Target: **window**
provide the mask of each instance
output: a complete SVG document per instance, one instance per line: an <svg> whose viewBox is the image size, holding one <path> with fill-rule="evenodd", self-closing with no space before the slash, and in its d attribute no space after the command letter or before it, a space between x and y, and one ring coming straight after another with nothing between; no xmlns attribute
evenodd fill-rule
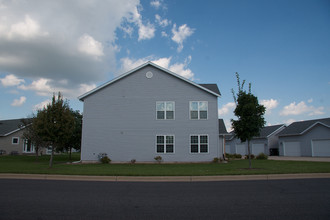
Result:
<svg viewBox="0 0 330 220"><path fill-rule="evenodd" d="M156 150L157 153L174 153L174 136L172 135L158 135L156 139L157 139L157 143Z"/></svg>
<svg viewBox="0 0 330 220"><path fill-rule="evenodd" d="M12 144L16 144L15 145L19 144L19 137L13 137L12 140Z"/></svg>
<svg viewBox="0 0 330 220"><path fill-rule="evenodd" d="M190 152L193 153L208 153L208 135L191 135L190 138Z"/></svg>
<svg viewBox="0 0 330 220"><path fill-rule="evenodd" d="M190 104L190 119L194 119L198 120L199 119L207 119L208 117L208 102L206 101L191 101Z"/></svg>
<svg viewBox="0 0 330 220"><path fill-rule="evenodd" d="M34 147L30 140L25 139L24 142L23 148L23 152L27 153L31 153L35 152L34 149Z"/></svg>
<svg viewBox="0 0 330 220"><path fill-rule="evenodd" d="M161 102L156 102L157 119L162 120L172 120L174 119L175 103L172 101L159 101Z"/></svg>

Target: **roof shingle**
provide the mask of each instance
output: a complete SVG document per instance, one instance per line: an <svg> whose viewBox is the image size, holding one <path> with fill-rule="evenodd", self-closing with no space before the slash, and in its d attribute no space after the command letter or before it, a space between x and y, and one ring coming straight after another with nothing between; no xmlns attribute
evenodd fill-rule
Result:
<svg viewBox="0 0 330 220"><path fill-rule="evenodd" d="M320 119L310 120L304 121L294 122L291 124L278 134L280 136L296 135L300 135L305 131L313 126L317 123L321 123L325 125L330 127L330 118L322 118L324 119Z"/></svg>

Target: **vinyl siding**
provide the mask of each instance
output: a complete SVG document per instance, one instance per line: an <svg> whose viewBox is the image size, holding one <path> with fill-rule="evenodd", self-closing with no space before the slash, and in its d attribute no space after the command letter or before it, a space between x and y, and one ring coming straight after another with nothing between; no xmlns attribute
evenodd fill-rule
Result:
<svg viewBox="0 0 330 220"><path fill-rule="evenodd" d="M137 161L154 161L154 156L161 155L164 161L210 161L215 157L223 154L219 148L218 128L217 97L169 74L159 69L152 66L146 66L133 73L94 93L84 99L84 113L82 147L82 161L96 161L99 153L107 152L112 161L124 162L133 159ZM209 154L190 154L189 138L191 134L209 134ZM156 154L156 135L169 135L167 134L175 135L175 154ZM156 101L175 101L175 120L156 120ZM208 101L208 120L189 120L189 101ZM144 75L149 71L153 71L153 77L149 79Z"/></svg>

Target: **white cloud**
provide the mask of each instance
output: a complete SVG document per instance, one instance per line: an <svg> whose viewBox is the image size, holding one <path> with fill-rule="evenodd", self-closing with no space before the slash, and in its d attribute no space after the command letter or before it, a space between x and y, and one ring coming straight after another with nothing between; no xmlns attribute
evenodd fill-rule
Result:
<svg viewBox="0 0 330 220"><path fill-rule="evenodd" d="M60 92L66 97L71 98L75 98L82 94L83 94L95 88L97 86L94 84L83 84L75 85L74 87L70 87L68 86L68 82L65 80L60 81L56 82L50 79L41 78L39 79L34 81L29 85L21 85L17 88L26 91L34 91L37 95L42 96L51 96L55 93Z"/></svg>
<svg viewBox="0 0 330 220"><path fill-rule="evenodd" d="M181 52L183 48L183 43L187 37L191 36L194 33L195 29L193 29L187 26L187 24L184 24L182 25L178 28L176 28L176 24L174 24L172 29L172 33L173 35L171 39L176 43L178 44L177 52Z"/></svg>
<svg viewBox="0 0 330 220"><path fill-rule="evenodd" d="M154 26L148 22L147 25L145 25L141 23L139 25L139 32L138 30L139 36L138 41L150 39L154 37L155 35L155 30L156 30Z"/></svg>
<svg viewBox="0 0 330 220"><path fill-rule="evenodd" d="M87 34L85 34L79 38L78 41L78 50L83 53L96 57L104 56L102 43L99 42L94 39L94 38Z"/></svg>
<svg viewBox="0 0 330 220"><path fill-rule="evenodd" d="M298 121L294 119L289 119L285 121L284 120L284 124L289 125L292 123Z"/></svg>
<svg viewBox="0 0 330 220"><path fill-rule="evenodd" d="M22 96L18 99L14 99L14 100L11 105L11 106L18 107L23 105L26 101L26 97L24 96Z"/></svg>
<svg viewBox="0 0 330 220"><path fill-rule="evenodd" d="M172 57L155 59L156 58L150 57L142 58L137 60L131 59L127 57L121 59L122 66L121 69L122 72L125 72L137 67L149 61L150 61L158 65L175 73L191 80L193 80L194 76L194 74L188 67L189 64L191 60L191 56L187 56L189 58L185 59L184 63L177 63L171 64L171 61Z"/></svg>
<svg viewBox="0 0 330 220"><path fill-rule="evenodd" d="M52 101L49 99L44 101L40 103L39 103L33 107L33 109L34 111L41 110L44 108L46 108L48 104L50 104Z"/></svg>
<svg viewBox="0 0 330 220"><path fill-rule="evenodd" d="M168 34L164 31L162 31L161 34L162 37L168 37Z"/></svg>
<svg viewBox="0 0 330 220"><path fill-rule="evenodd" d="M138 28L138 32L139 38L138 36L138 41L151 39L155 36L155 32L156 30L153 24L151 24L148 20L145 25L142 18L142 16L139 11L139 8L141 8L141 5L139 5L129 12L129 16L124 18L122 23L119 28L121 28L124 32L130 36L132 36L132 33L133 31L129 23L135 24Z"/></svg>
<svg viewBox="0 0 330 220"><path fill-rule="evenodd" d="M227 115L229 112L233 112L236 106L236 104L234 102L230 102L226 104L221 107L218 111L218 113L219 117L223 117L223 115Z"/></svg>
<svg viewBox="0 0 330 220"><path fill-rule="evenodd" d="M10 39L17 38L29 39L34 38L40 36L46 36L49 34L46 32L44 32L40 30L40 26L38 22L36 20L32 19L30 15L26 14L23 20L16 23L11 24L7 26L3 25L0 30L0 36L5 36ZM7 20L5 19L0 19L3 20Z"/></svg>
<svg viewBox="0 0 330 220"><path fill-rule="evenodd" d="M152 6L157 9L159 9L161 5L161 2L157 0L153 0L155 1L151 1L150 4Z"/></svg>
<svg viewBox="0 0 330 220"><path fill-rule="evenodd" d="M273 109L277 107L279 103L278 101L273 99L268 99L270 100L262 100L261 99L260 104L265 106L266 108L266 114L270 114L272 109Z"/></svg>
<svg viewBox="0 0 330 220"><path fill-rule="evenodd" d="M12 74L10 74L3 78L0 78L0 81L2 85L6 87L11 86L17 86L25 82L25 80L24 79L20 79L14 75Z"/></svg>
<svg viewBox="0 0 330 220"><path fill-rule="evenodd" d="M169 25L170 24L172 24L170 23L172 22L167 19L162 19L160 15L157 14L155 15L156 21L161 27L165 27Z"/></svg>
<svg viewBox="0 0 330 220"><path fill-rule="evenodd" d="M55 82L67 78L69 86L75 87L81 84L88 84L104 80L109 72L114 72L116 64L115 58L119 48L116 44L116 30L126 21L132 24L142 24L142 18L138 11L140 4L139 0L124 0L118 1L114 0L92 1L88 0L72 1L59 0L55 1L46 1L31 0L27 1L1 1L0 26L0 72L12 74L20 78L37 80L39 78L50 79ZM140 39L147 39L152 37L151 25L149 23L142 27ZM132 30L127 29L128 33Z"/></svg>
<svg viewBox="0 0 330 220"><path fill-rule="evenodd" d="M283 109L280 113L280 115L285 116L292 115L296 115L307 114L310 116L316 115L320 115L325 114L324 111L324 107L319 107L309 106L303 101L299 102L301 103L296 104L296 102L291 103L283 108Z"/></svg>

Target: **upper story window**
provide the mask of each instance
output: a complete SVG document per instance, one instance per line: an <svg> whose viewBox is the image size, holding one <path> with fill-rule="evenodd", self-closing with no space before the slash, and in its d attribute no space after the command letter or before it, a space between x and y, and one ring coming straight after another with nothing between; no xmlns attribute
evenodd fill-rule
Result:
<svg viewBox="0 0 330 220"><path fill-rule="evenodd" d="M156 103L157 119L162 120L173 120L174 118L175 106L175 102L173 101L159 101L157 102Z"/></svg>
<svg viewBox="0 0 330 220"><path fill-rule="evenodd" d="M198 120L199 119L207 119L208 117L208 102L206 101L191 101L190 104L190 119L194 119Z"/></svg>

